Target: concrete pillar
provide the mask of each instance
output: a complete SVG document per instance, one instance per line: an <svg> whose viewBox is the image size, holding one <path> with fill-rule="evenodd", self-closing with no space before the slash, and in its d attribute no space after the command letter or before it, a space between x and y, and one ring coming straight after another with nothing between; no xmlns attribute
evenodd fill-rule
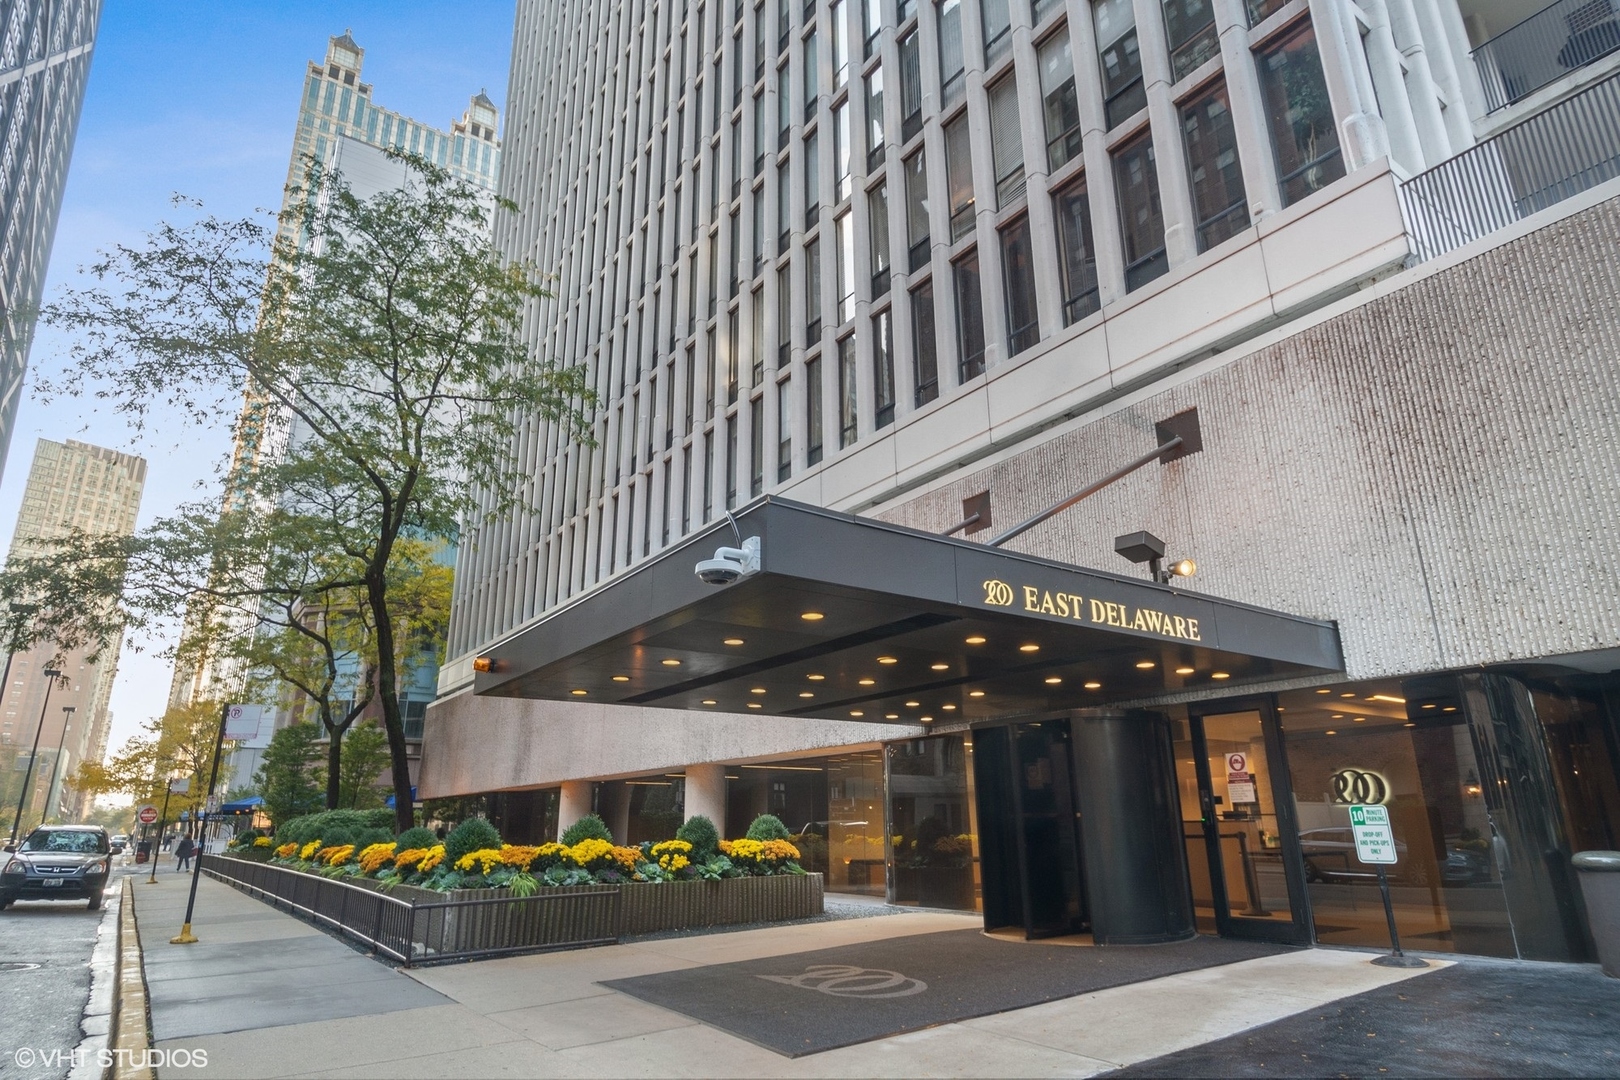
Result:
<svg viewBox="0 0 1620 1080"><path fill-rule="evenodd" d="M1376 90L1378 107L1385 120L1391 156L1394 162L1410 176L1423 171L1427 163L1405 77L1403 58L1394 38L1387 7L1383 0L1360 0L1368 21L1368 31L1364 39L1368 67Z"/></svg>
<svg viewBox="0 0 1620 1080"><path fill-rule="evenodd" d="M1341 0L1310 0L1310 8L1325 80L1338 122L1347 173L1353 172L1390 153L1388 133L1372 88L1366 60L1353 19L1344 9Z"/></svg>
<svg viewBox="0 0 1620 1080"><path fill-rule="evenodd" d="M592 783L588 781L564 781L561 786L558 820L559 835L569 827L592 812Z"/></svg>
<svg viewBox="0 0 1620 1080"><path fill-rule="evenodd" d="M685 787L684 808L686 821L698 815L706 816L724 837L726 824L726 791L725 766L720 764L688 765L685 770Z"/></svg>

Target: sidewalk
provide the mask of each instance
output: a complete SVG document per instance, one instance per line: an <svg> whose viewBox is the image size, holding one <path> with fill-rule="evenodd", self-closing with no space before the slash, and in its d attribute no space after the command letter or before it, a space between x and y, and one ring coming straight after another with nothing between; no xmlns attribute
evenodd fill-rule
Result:
<svg viewBox="0 0 1620 1080"><path fill-rule="evenodd" d="M1176 975L792 1059L598 984L607 980L979 926L978 916L917 912L639 942L602 948L399 971L381 965L319 930L204 877L193 927L201 942L186 947L167 944L182 922L186 894L180 875L160 873L162 886L137 885L136 904L151 994L155 1046L208 1051L207 1077L760 1076L1087 1076L1188 1049L1411 977L1412 973L1372 967L1364 954L1312 949Z"/></svg>

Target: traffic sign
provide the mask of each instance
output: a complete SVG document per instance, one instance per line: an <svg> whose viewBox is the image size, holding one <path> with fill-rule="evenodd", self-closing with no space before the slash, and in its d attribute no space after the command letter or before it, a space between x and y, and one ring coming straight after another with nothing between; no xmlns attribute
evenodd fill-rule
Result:
<svg viewBox="0 0 1620 1080"><path fill-rule="evenodd" d="M1397 853L1387 807L1380 805L1358 805L1349 808L1352 829L1358 860L1365 864L1396 864Z"/></svg>
<svg viewBox="0 0 1620 1080"><path fill-rule="evenodd" d="M155 806L148 804L144 804L137 809L137 820L144 825L150 825L155 824L158 820L159 814L158 810Z"/></svg>
<svg viewBox="0 0 1620 1080"><path fill-rule="evenodd" d="M256 737L263 722L273 710L261 705L232 704L226 709L224 738L228 740L241 740L252 739Z"/></svg>

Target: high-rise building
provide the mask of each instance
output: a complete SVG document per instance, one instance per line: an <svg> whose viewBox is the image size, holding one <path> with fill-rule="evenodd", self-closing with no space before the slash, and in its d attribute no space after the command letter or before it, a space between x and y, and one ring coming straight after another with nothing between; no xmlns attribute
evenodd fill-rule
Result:
<svg viewBox="0 0 1620 1080"><path fill-rule="evenodd" d="M82 106L102 5L100 0L12 0L0 8L0 473L4 468L27 367L27 362Z"/></svg>
<svg viewBox="0 0 1620 1080"><path fill-rule="evenodd" d="M561 275L524 324L537 356L586 367L600 397L586 441L537 418L512 448L533 486L532 503L462 537L450 650L424 736L423 797L483 795L509 840L537 841L595 808L624 843L667 835L670 820L702 812L733 837L763 810L782 818L829 889L983 911L987 926L1145 942L1207 931L1297 943L1387 944L1374 875L1354 857L1349 806L1387 805L1400 849L1395 911L1403 936L1435 949L1559 960L1591 958L1568 855L1620 841L1620 530L1620 367L1620 35L1608 0L863 0L522 0L518 7L501 193L520 208L496 222L499 245Z"/></svg>
<svg viewBox="0 0 1620 1080"><path fill-rule="evenodd" d="M28 756L37 739L39 750L27 802L34 824L43 818L75 819L89 812L89 797L75 791L66 783L80 762L104 758L111 719L109 703L122 641L114 641L93 660L88 649L74 649L61 656L54 644L47 641L14 656L0 709L0 758L10 796L5 806L15 807ZM60 538L75 530L88 534L125 535L133 533L146 477L146 463L143 458L71 440L61 442L39 439L23 496L9 558L47 553L41 542ZM49 690L42 672L54 662L64 680Z"/></svg>

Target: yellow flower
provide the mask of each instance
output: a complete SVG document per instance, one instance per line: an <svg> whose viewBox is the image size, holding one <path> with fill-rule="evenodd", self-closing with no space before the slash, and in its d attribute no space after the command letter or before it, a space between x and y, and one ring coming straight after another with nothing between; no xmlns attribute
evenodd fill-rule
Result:
<svg viewBox="0 0 1620 1080"><path fill-rule="evenodd" d="M651 853L660 867L668 871L675 871L690 865L689 856L693 846L685 840L674 839L655 844L651 849Z"/></svg>
<svg viewBox="0 0 1620 1080"><path fill-rule="evenodd" d="M360 854L359 861L362 870L366 873L374 873L386 864L393 862L397 844L393 842L368 845Z"/></svg>
<svg viewBox="0 0 1620 1080"><path fill-rule="evenodd" d="M354 844L333 846L321 849L315 853L315 861L325 863L330 866L337 866L345 864L354 852Z"/></svg>
<svg viewBox="0 0 1620 1080"><path fill-rule="evenodd" d="M269 837L261 836L254 839L253 846L257 848L262 847L269 847L272 845L272 841Z"/></svg>
<svg viewBox="0 0 1620 1080"><path fill-rule="evenodd" d="M275 855L280 858L285 858L292 855L300 849L296 843L287 843L280 846L275 849Z"/></svg>
<svg viewBox="0 0 1620 1080"><path fill-rule="evenodd" d="M444 845L440 844L430 848L417 865L417 871L424 873L430 872L442 862L445 856L445 850Z"/></svg>
<svg viewBox="0 0 1620 1080"><path fill-rule="evenodd" d="M527 871L532 862L540 855L542 849L537 847L503 844L499 852L501 862L505 865L514 867L521 871Z"/></svg>
<svg viewBox="0 0 1620 1080"><path fill-rule="evenodd" d="M401 871L416 868L419 862L429 854L429 849L421 848L412 848L397 853L393 859L396 869Z"/></svg>
<svg viewBox="0 0 1620 1080"><path fill-rule="evenodd" d="M304 860L308 860L317 852L321 849L321 841L318 839L305 844L299 851L299 857Z"/></svg>
<svg viewBox="0 0 1620 1080"><path fill-rule="evenodd" d="M502 852L498 849L490 849L486 848L471 852L458 859L454 864L454 869L464 872L471 872L476 869L480 872L487 875L495 868L502 865Z"/></svg>
<svg viewBox="0 0 1620 1080"><path fill-rule="evenodd" d="M769 840L763 842L761 856L768 861L776 861L797 860L800 856L799 850L790 842L783 840Z"/></svg>
<svg viewBox="0 0 1620 1080"><path fill-rule="evenodd" d="M614 846L611 852L612 857L620 869L629 874L633 874L637 865L643 860L639 848Z"/></svg>
<svg viewBox="0 0 1620 1080"><path fill-rule="evenodd" d="M605 860L612 860L613 845L609 841L593 838L587 838L565 850L562 854L582 869L595 869Z"/></svg>

